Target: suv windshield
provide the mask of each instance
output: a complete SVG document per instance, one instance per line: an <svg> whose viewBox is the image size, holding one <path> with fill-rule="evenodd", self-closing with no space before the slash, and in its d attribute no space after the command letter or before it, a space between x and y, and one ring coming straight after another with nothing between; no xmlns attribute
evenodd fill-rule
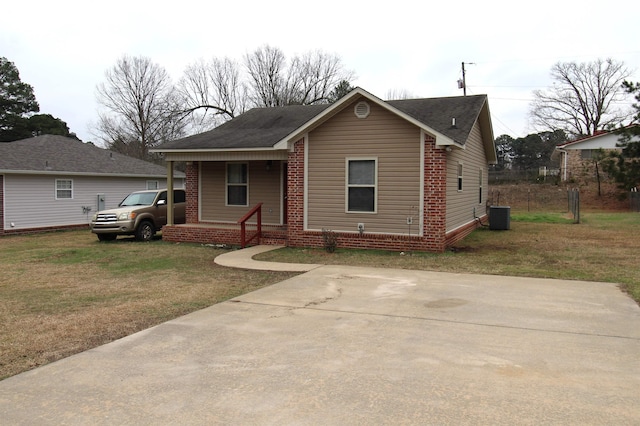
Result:
<svg viewBox="0 0 640 426"><path fill-rule="evenodd" d="M152 204L156 195L155 191L150 193L133 193L128 196L124 199L120 205L124 207L129 206L152 205Z"/></svg>

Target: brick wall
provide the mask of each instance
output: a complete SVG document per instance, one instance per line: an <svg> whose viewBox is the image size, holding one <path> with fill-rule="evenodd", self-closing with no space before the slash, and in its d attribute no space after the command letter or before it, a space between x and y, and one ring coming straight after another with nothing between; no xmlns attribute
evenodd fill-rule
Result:
<svg viewBox="0 0 640 426"><path fill-rule="evenodd" d="M198 189L199 185L199 162L193 162L187 165L186 172L186 180L185 184L186 194L186 223L191 224L197 224L199 216L198 211L199 199L198 201L199 193Z"/></svg>
<svg viewBox="0 0 640 426"><path fill-rule="evenodd" d="M177 242L182 242L206 244L225 244L235 246L240 245L241 232L239 226L235 228L230 228L228 224L223 224L219 227L215 227L215 224L206 224L208 225L194 226L182 225L164 226L162 230L162 237L164 241ZM279 229L270 229L263 226L260 244L282 245L286 245L286 231ZM247 235L253 235L254 229L247 230ZM250 245L258 244L257 240L253 240Z"/></svg>
<svg viewBox="0 0 640 426"><path fill-rule="evenodd" d="M424 167L424 224L423 233L425 241L425 251L442 252L446 249L445 231L446 227L446 150L436 147L434 138L426 135L425 140Z"/></svg>
<svg viewBox="0 0 640 426"><path fill-rule="evenodd" d="M316 246L319 244L305 244L304 226L304 141L303 139L294 144L294 150L288 153L287 178L288 193L287 206L288 245L293 247L306 246Z"/></svg>
<svg viewBox="0 0 640 426"><path fill-rule="evenodd" d="M0 235L4 234L4 176L0 174Z"/></svg>

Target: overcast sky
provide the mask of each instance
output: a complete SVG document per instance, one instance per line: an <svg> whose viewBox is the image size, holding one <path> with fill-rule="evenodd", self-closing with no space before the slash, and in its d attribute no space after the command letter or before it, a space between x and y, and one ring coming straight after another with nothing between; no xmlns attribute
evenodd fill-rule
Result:
<svg viewBox="0 0 640 426"><path fill-rule="evenodd" d="M456 82L462 76L461 63L475 63L466 65L467 94L488 94L495 135L524 136L534 131L528 124L528 110L533 90L547 88L551 83L549 72L553 64L559 61L587 62L609 58L624 62L633 73L631 80L640 81L640 38L636 3L629 0L611 0L606 2L562 1L517 2L509 1L402 1L379 2L346 0L296 1L235 0L201 1L188 0L174 1L112 0L108 2L57 0L4 2L0 19L0 54L16 64L23 82L32 85L42 113L62 119L84 141L97 140L91 133L97 119L96 86L104 80L104 74L123 54L146 56L165 68L177 82L185 67L196 60L227 56L239 60L246 54L265 44L281 49L287 57L317 49L338 55L347 69L354 71L356 78L352 83L383 99L392 91L405 91L416 97L462 96Z"/></svg>

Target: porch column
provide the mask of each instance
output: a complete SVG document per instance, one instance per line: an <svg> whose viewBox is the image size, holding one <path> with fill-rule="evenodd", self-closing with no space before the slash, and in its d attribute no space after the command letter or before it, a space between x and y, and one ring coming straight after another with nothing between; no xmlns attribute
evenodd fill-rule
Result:
<svg viewBox="0 0 640 426"><path fill-rule="evenodd" d="M174 225L174 202L173 185L174 187L173 178L173 161L167 161L167 225L170 226Z"/></svg>

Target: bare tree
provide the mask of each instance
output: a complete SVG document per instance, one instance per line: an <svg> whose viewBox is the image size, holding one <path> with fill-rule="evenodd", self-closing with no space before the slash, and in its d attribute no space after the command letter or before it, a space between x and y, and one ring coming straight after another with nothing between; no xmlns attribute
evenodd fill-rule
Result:
<svg viewBox="0 0 640 426"><path fill-rule="evenodd" d="M214 58L209 62L199 61L187 67L182 78L179 83L179 89L183 98L184 106L183 113L192 117L191 124L201 131L214 127L244 112L247 108L246 85L241 81L240 66L229 58L220 59Z"/></svg>
<svg viewBox="0 0 640 426"><path fill-rule="evenodd" d="M563 130L575 137L591 135L598 131L615 126L630 118L632 112L620 108L616 104L624 100L626 96L622 88L622 83L630 74L622 62L617 62L611 59L603 60L599 59L593 62L578 64L574 62L560 63L555 64L551 70L551 75L554 81L552 87L547 90L538 90L533 93L535 98L530 107L531 120L535 127L546 131Z"/></svg>
<svg viewBox="0 0 640 426"><path fill-rule="evenodd" d="M183 101L183 115L191 118L192 130L200 131L207 130L235 117L252 107L270 107L290 105L305 105L333 102L351 88L348 80L353 79L353 73L344 69L339 57L318 50L294 57L290 62L280 49L265 45L244 56L242 65L228 58L221 59L213 58L208 62L198 61L187 68L179 84L180 91Z"/></svg>
<svg viewBox="0 0 640 426"><path fill-rule="evenodd" d="M285 56L279 49L266 45L245 56L245 65L250 78L249 87L254 105L266 107L290 105L308 105L331 102L334 97L332 93L337 86L344 81L350 81L353 77L353 73L344 69L339 57L319 50L309 52L299 56L294 56L288 65Z"/></svg>
<svg viewBox="0 0 640 426"><path fill-rule="evenodd" d="M290 83L287 79L286 59L283 53L280 49L271 47L267 45L257 49L251 54L244 55L245 65L250 78L251 95L252 101L255 106L271 107L277 106L288 105L290 96L288 87Z"/></svg>
<svg viewBox="0 0 640 426"><path fill-rule="evenodd" d="M170 78L166 70L145 57L131 57L125 55L117 61L115 65L105 73L106 81L98 85L96 95L98 103L105 109L99 113L99 120L97 127L98 135L109 148L146 160L151 159L148 152L149 148L182 135L184 126L181 122L178 114L180 99L176 94Z"/></svg>
<svg viewBox="0 0 640 426"><path fill-rule="evenodd" d="M386 97L387 100L402 100L415 98L416 96L414 95L410 92L405 89L392 89L387 92Z"/></svg>
<svg viewBox="0 0 640 426"><path fill-rule="evenodd" d="M294 104L309 105L321 103L327 103L331 101L333 97L332 92L342 83L349 80L353 77L352 73L344 70L339 57L317 50L305 54L300 57L294 57L289 68L289 75L288 82L290 87L288 91L289 95L288 104Z"/></svg>

